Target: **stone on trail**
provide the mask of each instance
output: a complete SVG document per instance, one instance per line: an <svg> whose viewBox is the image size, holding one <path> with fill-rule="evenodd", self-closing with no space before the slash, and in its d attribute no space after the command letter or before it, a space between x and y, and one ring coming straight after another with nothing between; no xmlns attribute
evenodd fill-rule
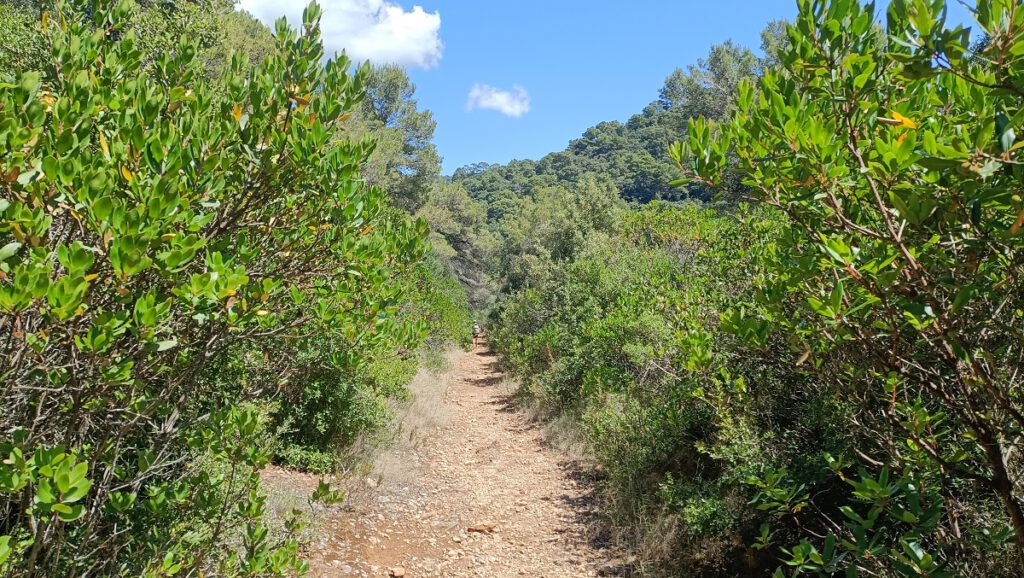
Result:
<svg viewBox="0 0 1024 578"><path fill-rule="evenodd" d="M485 522L468 527L467 530L468 532L481 533L490 533L494 531L497 525L491 522Z"/></svg>
<svg viewBox="0 0 1024 578"><path fill-rule="evenodd" d="M402 567L397 567L390 569L389 574L390 578L404 578L406 575L406 570Z"/></svg>

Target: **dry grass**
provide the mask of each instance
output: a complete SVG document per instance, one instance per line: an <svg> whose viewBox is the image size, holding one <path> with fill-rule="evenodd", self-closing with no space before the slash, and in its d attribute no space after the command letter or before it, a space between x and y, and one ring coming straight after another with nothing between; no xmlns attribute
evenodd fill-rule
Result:
<svg viewBox="0 0 1024 578"><path fill-rule="evenodd" d="M302 510L307 526L299 542L307 542L311 536L319 532L328 508L319 507L311 508L308 500L322 478L348 494L345 507L350 507L375 494L375 488L383 483L408 484L413 482L418 474L409 464L415 463L415 454L434 429L447 424L448 414L443 401L454 377L454 366L467 352L453 348L443 353L443 363L432 363L433 369L422 367L407 387L410 394L408 399L394 402L392 406L392 422L384 436L358 442L346 452L348 469L330 477L305 473L270 465L262 474L263 489L266 494L270 525L278 532L283 531L283 519L294 510Z"/></svg>
<svg viewBox="0 0 1024 578"><path fill-rule="evenodd" d="M541 425L546 444L561 454L568 460L588 469L596 469L598 466L589 447L586 433L580 425L578 417L568 412L554 411L544 405L537 396L523 386L521 381L505 376L499 387L510 397L517 399L520 406L532 421Z"/></svg>
<svg viewBox="0 0 1024 578"><path fill-rule="evenodd" d="M393 407L392 435L388 443L372 448L362 457L371 465L370 478L374 480L374 485L382 483L407 484L414 482L418 474L415 468L409 467L424 442L429 439L433 431L447 424L450 417L445 404L445 398L455 376L454 369L459 360L468 354L460 349L452 348L445 352L446 367L441 371L421 368L407 387L410 395L408 400L395 403Z"/></svg>
<svg viewBox="0 0 1024 578"><path fill-rule="evenodd" d="M679 547L684 530L678 515L635 510L635 505L621 497L597 488L595 498L600 513L594 517L588 530L592 539L605 544L620 554L613 575L653 578L690 575L685 565L680 563ZM501 386L509 395L518 399L522 408L542 429L546 443L596 483L603 477L603 469L594 457L586 432L577 416L569 412L552 411L535 396L524 390L519 382L506 378ZM705 540L697 551L697 559L690 561L705 566L713 566L729 545L721 540Z"/></svg>
<svg viewBox="0 0 1024 578"><path fill-rule="evenodd" d="M266 496L267 515L266 520L270 528L272 541L283 538L286 534L285 521L297 513L304 526L296 538L303 547L314 541L321 532L325 519L324 515L328 508L310 504L309 500L315 491L321 476L314 474L304 473L270 465L261 474L262 491ZM326 479L334 485L339 486L332 480Z"/></svg>
<svg viewBox="0 0 1024 578"><path fill-rule="evenodd" d="M568 459L594 469L597 465L592 456L586 434L573 416L562 414L547 421L544 426L544 433L547 443Z"/></svg>

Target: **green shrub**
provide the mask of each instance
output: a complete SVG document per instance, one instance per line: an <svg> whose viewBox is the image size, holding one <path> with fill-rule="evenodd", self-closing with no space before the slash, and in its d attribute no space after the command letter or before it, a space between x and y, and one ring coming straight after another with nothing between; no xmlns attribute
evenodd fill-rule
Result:
<svg viewBox="0 0 1024 578"><path fill-rule="evenodd" d="M36 16L26 8L2 2L0 6L0 35L4 40L0 45L0 80L14 76L16 72L23 70L37 70L44 67L47 51L40 33Z"/></svg>
<svg viewBox="0 0 1024 578"><path fill-rule="evenodd" d="M281 461L289 467L303 471L320 474L329 474L337 472L342 463L342 457L338 453L316 449L311 449L303 445L287 444L277 450L277 455Z"/></svg>
<svg viewBox="0 0 1024 578"><path fill-rule="evenodd" d="M274 413L284 443L277 459L283 463L301 469L324 472L330 469L327 464L341 465L339 454L359 440L375 440L376 431L390 422L389 400L401 399L409 395L406 386L415 375L426 352L443 350L451 343L468 344L471 323L466 294L459 283L435 256L429 254L424 261L396 272L395 286L402 298L401 304L383 322L378 333L365 336L355 343L338 340L335 335L312 336L278 350L255 356L243 372L253 380L262 374L277 376L281 402ZM296 369L282 382L282 373L265 366L265 357L288 359L288 365ZM310 465L310 456L319 456L315 467Z"/></svg>
<svg viewBox="0 0 1024 578"><path fill-rule="evenodd" d="M240 56L216 83L203 77L196 46L186 38L155 57L147 74L138 74L145 56L131 27L132 3L97 1L64 5L43 24L43 42L50 54L41 70L20 70L14 82L0 84L0 340L5 345L0 368L8 391L0 404L0 513L0 562L6 575L285 575L301 569L293 535L272 543L261 520L265 502L258 492L258 472L268 461L263 412L239 407L244 400L266 401L291 386L300 399L318 372L358 374L375 348L416 347L423 332L395 320L405 295L392 281L423 256L426 230L388 210L384 192L364 187L357 177L373 143L343 143L333 135L361 97L366 70L351 73L345 57L324 62L315 3L306 10L301 33L278 21L274 53L252 70ZM312 370L297 364L323 346L330 355ZM372 410L352 416L357 422L375 414Z"/></svg>
<svg viewBox="0 0 1024 578"><path fill-rule="evenodd" d="M633 535L635 543L658 544L644 547L652 558L644 561L666 576L685 570L701 575L732 576L752 570L744 541L753 539L763 516L746 504L757 492L744 481L764 467L790 466L804 455L812 424L772 425L762 416L790 412L799 420L809 402L782 404L783 384L769 369L774 360L748 359L741 343L720 329L719 317L732 301L749 297L752 288L746 273L753 248L774 237L778 224L763 211L743 207L732 213L721 213L693 204L676 207L656 204L621 214L618 236L592 240L572 262L550 263L536 270L526 288L505 296L496 307L492 343L549 413L574 415L603 471L602 487L606 510L620 529Z"/></svg>
<svg viewBox="0 0 1024 578"><path fill-rule="evenodd" d="M751 199L776 208L789 222L777 245L764 252L753 272L760 295L730 317L730 330L749 339L754 347L804 366L831 396L853 440L847 452L822 456L820 476L771 471L754 478L762 508L776 516L759 545L777 544L784 567L777 575L1008 576L1024 572L1024 488L1017 473L1024 464L1017 446L1022 435L1020 331L1024 308L1021 295L1024 204L1024 167L1019 132L1024 116L1024 8L1012 0L978 0L974 14L984 39L972 49L969 29L947 26L945 1L894 0L888 7L886 30L877 27L874 7L851 0L799 1L800 15L788 31L789 43L779 54L781 66L740 90L739 109L731 123L719 129L701 120L691 123L688 142L673 151L683 168L706 185L717 186L726 170L739 170Z"/></svg>
<svg viewBox="0 0 1024 578"><path fill-rule="evenodd" d="M470 344L472 335L472 321L467 293L451 268L443 259L431 251L417 267L412 278L413 287L410 292L409 304L406 311L410 318L421 321L429 329L428 346L436 349L440 349L451 343L465 347Z"/></svg>

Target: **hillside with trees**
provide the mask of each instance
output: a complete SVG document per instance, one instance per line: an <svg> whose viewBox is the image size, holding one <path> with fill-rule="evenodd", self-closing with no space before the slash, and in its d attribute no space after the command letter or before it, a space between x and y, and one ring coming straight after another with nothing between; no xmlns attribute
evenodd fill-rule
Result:
<svg viewBox="0 0 1024 578"><path fill-rule="evenodd" d="M738 46L730 41L712 47L706 57L685 69L677 69L666 79L655 100L624 123L616 121L602 122L588 129L563 151L552 153L536 161L513 161L505 165L475 164L455 170L451 180L464 186L472 197L486 202L492 219L500 218L513 199L531 194L532 188L577 181L586 174L608 176L625 200L640 203L656 200L711 199L711 193L697 184L681 189L670 184L683 176L666 153L671 144L686 132L688 119L702 117L722 122L734 111L738 85L742 80L759 78L762 70L774 60L774 55L786 42L782 22L772 22L762 32L762 53L769 55L761 58L747 48Z"/></svg>

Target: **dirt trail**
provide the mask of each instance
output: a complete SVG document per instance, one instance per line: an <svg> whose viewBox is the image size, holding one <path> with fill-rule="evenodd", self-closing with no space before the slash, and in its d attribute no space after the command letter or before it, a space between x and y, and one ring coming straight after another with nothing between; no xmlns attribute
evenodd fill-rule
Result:
<svg viewBox="0 0 1024 578"><path fill-rule="evenodd" d="M403 443L377 461L377 473L358 481L367 491L357 492L343 511L331 513L321 526L322 540L311 546L308 553L313 577L365 576L444 577L570 577L618 574L612 554L587 533L594 516L592 488L568 460L546 445L541 429L516 408L491 352L479 348L468 354L456 355L452 372L412 389L421 396L404 422Z"/></svg>

